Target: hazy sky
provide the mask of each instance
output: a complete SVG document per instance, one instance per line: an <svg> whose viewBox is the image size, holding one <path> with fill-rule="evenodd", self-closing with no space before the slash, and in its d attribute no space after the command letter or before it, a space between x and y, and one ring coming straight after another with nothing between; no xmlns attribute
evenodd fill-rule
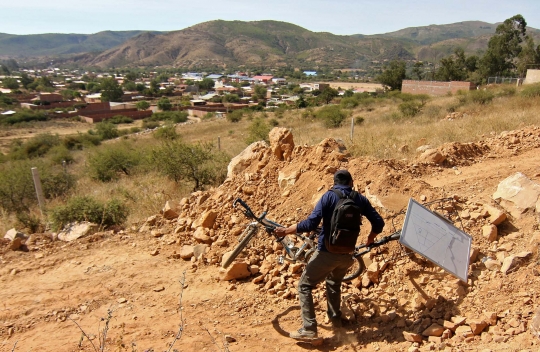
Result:
<svg viewBox="0 0 540 352"><path fill-rule="evenodd" d="M500 22L517 14L522 14L529 26L540 29L540 0L324 0L264 0L201 0L197 1L167 0L97 0L88 1L58 0L0 0L0 33L19 34L58 33L94 33L105 30L157 30L161 31L180 30L199 23L218 19L250 21L265 20L275 20L289 22L316 32L328 32L345 35L358 34L376 34L394 31L408 27L453 23L462 21L477 20L493 23Z"/></svg>

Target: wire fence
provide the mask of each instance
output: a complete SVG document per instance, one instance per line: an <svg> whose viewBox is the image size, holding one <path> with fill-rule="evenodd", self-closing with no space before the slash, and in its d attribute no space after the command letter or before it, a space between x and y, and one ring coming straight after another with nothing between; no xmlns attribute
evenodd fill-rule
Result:
<svg viewBox="0 0 540 352"><path fill-rule="evenodd" d="M490 84L513 84L515 85L522 80L520 78L504 77L499 77L495 76L497 77L488 77L487 83Z"/></svg>

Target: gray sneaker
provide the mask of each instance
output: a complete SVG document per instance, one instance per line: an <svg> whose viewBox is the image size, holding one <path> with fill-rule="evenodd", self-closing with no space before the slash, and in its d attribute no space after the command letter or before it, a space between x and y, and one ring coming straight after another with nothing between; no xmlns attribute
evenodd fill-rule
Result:
<svg viewBox="0 0 540 352"><path fill-rule="evenodd" d="M303 341L307 341L314 340L318 338L317 332L313 331L307 330L302 327L298 331L292 332L291 332L289 336L294 339Z"/></svg>

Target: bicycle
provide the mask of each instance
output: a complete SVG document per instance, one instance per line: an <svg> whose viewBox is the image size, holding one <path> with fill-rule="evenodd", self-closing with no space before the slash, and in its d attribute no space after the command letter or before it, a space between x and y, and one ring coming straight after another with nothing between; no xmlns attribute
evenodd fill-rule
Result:
<svg viewBox="0 0 540 352"><path fill-rule="evenodd" d="M307 236L299 233L294 234L295 242L286 236L279 238L274 233L274 228L283 226L273 221L266 218L267 212L263 212L260 217L257 217L246 203L238 197L232 204L235 209L238 203L245 208L244 215L254 221L248 224L240 238L240 242L223 264L224 268L228 267L247 245L259 230L262 225L268 234L273 235L277 241L282 243L284 248L285 254L280 257L280 263L284 262L283 260L293 263L299 262L306 265L312 254L316 251L317 245L316 239L321 230L313 231ZM345 277L343 279L344 282L348 282L362 275L366 269L362 257L374 249L382 246L390 242L400 240L402 230L397 230L394 221L398 216L405 214L406 208L391 217L391 220L393 232L368 245L364 244L356 246L352 254L354 261ZM422 204L429 207L435 204L439 204L439 209L444 209L444 202L453 202L453 198L443 198ZM301 245L297 247L293 245L299 241ZM402 256L410 256L412 252L408 252Z"/></svg>
<svg viewBox="0 0 540 352"><path fill-rule="evenodd" d="M274 232L276 227L282 227L284 226L266 218L267 212L263 212L258 218L248 205L242 199L238 198L232 203L235 209L239 203L245 209L243 213L246 217L255 220L248 224L239 239L239 243L222 265L223 268L227 268L231 264L247 245L259 230L263 227L268 234L274 236L277 242L279 242L283 245L284 253L278 260L282 264L286 261L293 263L299 262L306 265L310 258L315 252L317 248L317 244L316 240L320 231L312 231L306 236L300 233L293 234L294 241L287 236L281 237L276 236ZM355 262L351 267L352 268L344 278L343 281L350 281L359 276L365 267L360 257L353 253L352 255ZM301 244L295 247L296 242Z"/></svg>

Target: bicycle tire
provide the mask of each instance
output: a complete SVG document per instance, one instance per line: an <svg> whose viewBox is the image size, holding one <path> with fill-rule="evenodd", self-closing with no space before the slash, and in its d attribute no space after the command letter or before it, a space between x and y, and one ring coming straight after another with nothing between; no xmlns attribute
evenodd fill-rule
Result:
<svg viewBox="0 0 540 352"><path fill-rule="evenodd" d="M354 261L352 265L350 267L347 273L343 279L344 282L348 282L356 278L362 274L365 270L365 266L363 262L361 257L359 257L353 256Z"/></svg>
<svg viewBox="0 0 540 352"><path fill-rule="evenodd" d="M223 268L227 268L236 258L247 245L255 234L256 234L258 230L258 226L250 226L247 230L247 232L240 242L235 248L231 254L227 259L222 265Z"/></svg>

